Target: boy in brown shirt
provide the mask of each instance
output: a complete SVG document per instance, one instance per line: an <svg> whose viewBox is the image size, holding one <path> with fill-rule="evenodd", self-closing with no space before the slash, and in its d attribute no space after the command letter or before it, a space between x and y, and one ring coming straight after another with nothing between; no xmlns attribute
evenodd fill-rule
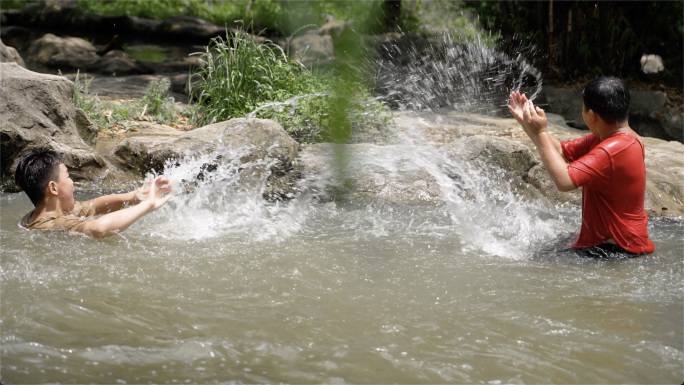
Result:
<svg viewBox="0 0 684 385"><path fill-rule="evenodd" d="M15 174L15 182L21 187L36 207L22 219L20 225L31 230L56 230L78 232L94 238L102 238L114 235L124 230L141 217L161 207L171 199L172 188L167 178L160 176L141 188L128 193L107 195L83 202L73 201L74 186L66 167L57 152L44 150L24 155L19 161ZM106 214L97 218L93 217L100 214Z"/></svg>

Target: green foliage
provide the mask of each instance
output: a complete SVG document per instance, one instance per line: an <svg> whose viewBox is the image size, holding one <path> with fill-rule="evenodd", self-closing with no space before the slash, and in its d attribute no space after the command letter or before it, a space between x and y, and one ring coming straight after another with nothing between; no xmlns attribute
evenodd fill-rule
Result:
<svg viewBox="0 0 684 385"><path fill-rule="evenodd" d="M287 57L281 48L269 41L258 43L249 35L242 30L235 32L229 32L225 38L217 37L199 54L202 65L191 72L190 90L194 103L192 110L192 119L199 126L248 115L276 120L299 142L336 141L346 141L354 127L373 127L387 122L382 114L368 115L366 108L372 107L376 111L384 110L384 106L379 103L365 104L351 101L369 99L370 95L361 83L349 77L341 77L339 70L336 77L329 75L316 75L300 64Z"/></svg>
<svg viewBox="0 0 684 385"><path fill-rule="evenodd" d="M89 117L95 123L100 127L106 126L108 122L106 118L103 105L97 96L90 93L90 84L92 80L92 76L89 80L86 75L82 82L80 78L80 72L77 72L74 81L74 86L73 101L75 106L83 110Z"/></svg>
<svg viewBox="0 0 684 385"><path fill-rule="evenodd" d="M428 0L430 1L419 2L414 12L401 23L406 24L410 24L413 18L418 25L417 31L426 36L438 36L445 35L449 36L450 40L458 44L468 44L473 43L492 48L496 46L496 42L500 39L500 36L491 33L481 26L477 14L472 8L464 7L462 0Z"/></svg>
<svg viewBox="0 0 684 385"><path fill-rule="evenodd" d="M354 20L360 33L379 33L386 29L382 15L382 5L384 0L344 1L326 0L301 0L297 1L287 0L214 0L210 1L202 0L78 0L80 6L87 11L111 15L127 15L162 20L177 15L188 15L206 19L218 25L237 27L242 24L253 25L260 30L265 29L269 31L269 35L292 36L305 25L312 24L319 26L326 22L325 15L330 15L339 20ZM420 24L416 17L410 13L406 13L399 21L400 28L405 31L417 30Z"/></svg>
<svg viewBox="0 0 684 385"><path fill-rule="evenodd" d="M1 0L0 3L0 9L17 9L19 10L23 9L26 4L30 3L34 3L39 1L41 0Z"/></svg>
<svg viewBox="0 0 684 385"><path fill-rule="evenodd" d="M164 77L151 81L149 84L145 94L139 101L139 105L142 111L159 123L166 124L170 122L174 117L176 113L175 102L174 98L168 95L170 87L170 79Z"/></svg>
<svg viewBox="0 0 684 385"><path fill-rule="evenodd" d="M241 30L236 32L228 32L225 40L221 37L213 38L203 53L198 53L203 66L195 69L190 81L190 93L195 98L196 106L194 118L199 125L243 116L266 102L283 101L296 95L319 92L325 87L306 68L288 58L280 47L269 41L258 43L249 35Z"/></svg>

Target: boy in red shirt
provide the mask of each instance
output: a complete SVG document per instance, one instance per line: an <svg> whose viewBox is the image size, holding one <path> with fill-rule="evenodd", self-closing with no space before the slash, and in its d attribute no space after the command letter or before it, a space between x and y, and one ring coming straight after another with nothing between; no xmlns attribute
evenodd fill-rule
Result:
<svg viewBox="0 0 684 385"><path fill-rule="evenodd" d="M546 113L517 91L511 92L509 109L539 150L542 160L557 188L562 191L570 191L582 186L582 226L578 237L572 247L585 250L591 255L602 256L625 254L631 256L653 252L655 248L647 233L648 218L644 208L646 173L644 159L644 147L639 137L628 125L628 112L631 99L628 89L620 79L613 77L602 77L591 82L583 91L583 118L592 133L582 138L561 143L548 132Z"/></svg>

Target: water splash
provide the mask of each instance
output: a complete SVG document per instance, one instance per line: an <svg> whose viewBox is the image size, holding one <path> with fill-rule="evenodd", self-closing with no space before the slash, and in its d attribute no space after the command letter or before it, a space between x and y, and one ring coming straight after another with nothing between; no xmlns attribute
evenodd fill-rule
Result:
<svg viewBox="0 0 684 385"><path fill-rule="evenodd" d="M438 40L429 40L410 34L405 34L397 41L383 43L379 50L380 57L375 70L377 92L383 100L394 108L402 110L416 110L435 109L448 107L461 112L496 114L506 111L503 107L507 105L508 94L513 90L520 90L533 100L538 96L542 88L542 80L541 73L519 53L512 56L477 42L465 45L457 44L449 34L445 34Z"/></svg>
<svg viewBox="0 0 684 385"><path fill-rule="evenodd" d="M265 103L260 106L256 108L245 116L247 118L256 118L259 112L272 108L274 108L278 111L282 111L284 107L289 106L292 110L294 114L298 105L298 102L300 99L314 97L326 97L330 95L327 93L315 93L309 94L297 95L281 102L273 102Z"/></svg>
<svg viewBox="0 0 684 385"><path fill-rule="evenodd" d="M568 229L567 220L558 218L548 203L522 198L519 185L505 171L487 164L480 164L457 158L425 139L422 130L438 122L444 108L473 112L491 111L503 102L510 89L528 87L534 99L541 89L540 73L520 56L512 57L480 45L464 46L453 44L446 35L439 45L396 44L385 47L385 59L378 64L381 87L378 98L402 110L432 110L420 124L395 122L393 146L367 145L348 150L349 168L340 174L333 159L338 150L308 153L308 157L318 157L314 173L299 181L297 195L287 202L266 202L262 196L273 160L260 160L244 164L240 160L250 149L221 149L210 155L194 154L180 161L167 164L166 175L182 189L163 214L170 224L163 230L164 236L183 239L198 239L227 236L243 238L247 241L280 241L300 232L319 231L326 226L334 226L328 232L342 231L352 243L362 237L378 238L415 237L421 234L460 239L464 250L481 250L488 254L521 259L528 255L531 243L545 241ZM362 203L360 208L348 205L358 197L342 195L351 177L367 178L362 183L387 182L375 201ZM300 98L328 96L323 94L297 96L285 101L268 103L251 112L247 117L256 117L263 109L295 107ZM432 199L430 186L437 186L439 196L417 216L415 202ZM405 178L410 173L426 176L422 185ZM402 194L416 194L411 202L402 201ZM319 216L336 219L330 223L319 223ZM401 202L389 210L384 204L388 202ZM404 63L398 57L399 53L411 61Z"/></svg>
<svg viewBox="0 0 684 385"><path fill-rule="evenodd" d="M244 237L257 242L266 240L277 241L283 240L299 230L300 216L306 213L298 205L267 201L264 196L271 170L278 160L270 157L244 162L252 147L233 148L219 147L214 153L197 152L178 160L166 161L164 174L175 187L174 198L164 207L159 210L166 223L161 226L154 226L155 234L166 238L198 240L226 236Z"/></svg>

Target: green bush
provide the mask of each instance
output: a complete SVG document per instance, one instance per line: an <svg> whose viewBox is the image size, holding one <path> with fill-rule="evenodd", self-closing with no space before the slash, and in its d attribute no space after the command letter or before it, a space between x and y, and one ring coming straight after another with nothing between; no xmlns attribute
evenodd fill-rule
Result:
<svg viewBox="0 0 684 385"><path fill-rule="evenodd" d="M350 138L353 130L383 125L387 123L386 113L368 114L368 107L377 112L386 110L383 104L366 102L370 97L368 90L358 82L340 80L329 75L316 75L299 63L289 58L281 48L269 41L258 43L248 34L241 30L227 33L226 40L218 36L205 48L205 52L197 53L203 65L193 70L190 77L190 94L194 103L192 110L192 120L199 126L248 115L276 120L299 142L344 141Z"/></svg>
<svg viewBox="0 0 684 385"><path fill-rule="evenodd" d="M175 99L168 95L170 87L170 79L163 77L159 79L150 81L145 94L139 101L139 105L142 111L142 115L146 114L151 117L155 121L159 123L166 124L172 120L176 114Z"/></svg>
<svg viewBox="0 0 684 385"><path fill-rule="evenodd" d="M249 34L241 31L228 33L225 40L221 37L213 38L203 53L198 53L203 66L196 68L191 76L190 93L196 102L193 117L195 122L202 125L235 117L241 117L267 102L281 102L297 95L312 93L325 92L325 85L300 64L289 59L280 47L269 41L258 43Z"/></svg>
<svg viewBox="0 0 684 385"><path fill-rule="evenodd" d="M92 80L92 76L89 80L84 74L84 80L80 80L80 72L77 72L74 81L74 86L73 101L75 106L83 110L93 122L97 124L98 127L103 127L108 125L108 121L105 114L103 105L97 96L90 93L90 84Z"/></svg>

